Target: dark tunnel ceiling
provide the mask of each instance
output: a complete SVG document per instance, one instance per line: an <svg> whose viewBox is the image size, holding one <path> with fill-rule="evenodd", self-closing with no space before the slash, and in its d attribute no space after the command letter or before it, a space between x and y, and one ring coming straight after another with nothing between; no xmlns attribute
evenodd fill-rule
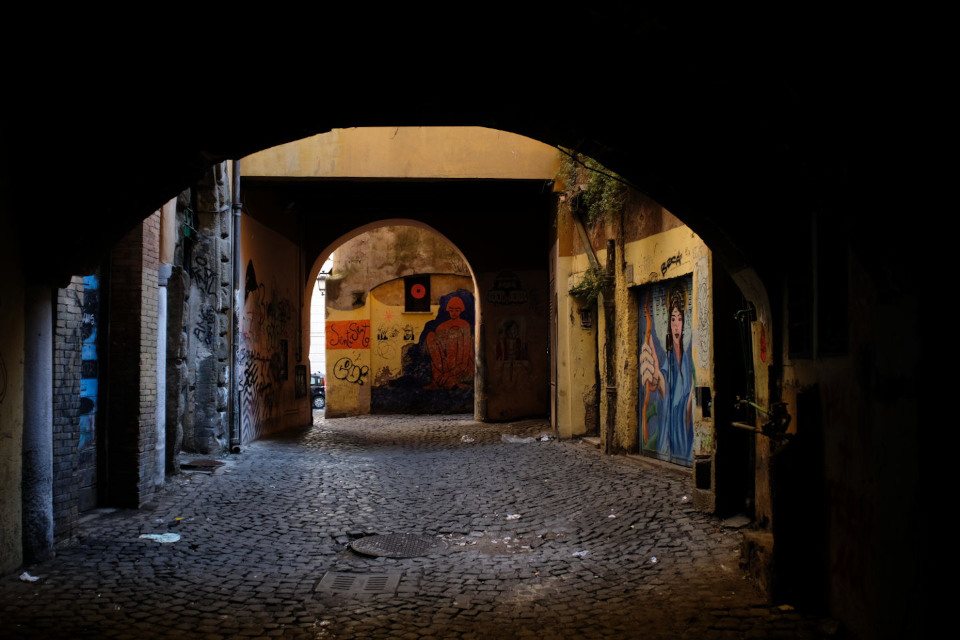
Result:
<svg viewBox="0 0 960 640"><path fill-rule="evenodd" d="M775 263L783 253L784 221L814 209L822 212L862 250L882 262L887 238L863 202L878 164L888 171L905 160L894 151L888 91L902 65L889 64L893 49L879 46L878 14L835 8L828 12L720 7L650 10L620 3L597 3L569 12L512 6L508 11L417 7L382 15L348 11L281 16L267 11L217 22L177 15L178 43L217 41L219 55L172 43L166 50L143 27L128 34L98 33L95 26L55 33L54 25L31 44L59 63L45 66L26 56L10 68L8 103L2 129L2 187L9 196L5 206L26 241L43 239L21 257L28 278L58 281L97 264L113 242L167 200L191 185L210 164L339 127L382 125L476 125L501 129L581 150L627 178L690 225L714 248L727 244L727 260ZM359 46L369 50L378 64L354 61ZM244 53L241 63L228 55L235 49ZM231 44L232 32L246 35Z"/></svg>

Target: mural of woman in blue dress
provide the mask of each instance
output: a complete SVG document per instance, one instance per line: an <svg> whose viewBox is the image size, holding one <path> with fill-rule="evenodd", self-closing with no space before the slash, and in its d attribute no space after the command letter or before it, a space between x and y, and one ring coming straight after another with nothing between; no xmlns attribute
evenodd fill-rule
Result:
<svg viewBox="0 0 960 640"><path fill-rule="evenodd" d="M661 459L687 465L692 465L693 431L693 393L695 373L691 351L691 332L686 330L686 320L691 314L690 292L693 279L686 278L668 285L657 285L648 289L641 297L640 332L641 346L640 363L641 383L640 404L640 433L643 452ZM661 342L660 334L666 336Z"/></svg>

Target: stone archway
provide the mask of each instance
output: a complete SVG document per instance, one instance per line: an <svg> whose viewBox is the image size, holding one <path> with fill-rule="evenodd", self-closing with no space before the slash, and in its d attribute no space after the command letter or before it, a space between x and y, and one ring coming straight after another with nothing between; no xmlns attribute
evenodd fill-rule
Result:
<svg viewBox="0 0 960 640"><path fill-rule="evenodd" d="M785 382L799 386L821 383L828 457L823 481L839 499L830 514L833 535L830 562L837 610L862 630L902 628L918 617L908 593L920 581L914 562L884 563L895 551L920 548L909 529L915 507L903 505L918 485L914 470L887 484L873 482L888 469L917 459L920 387L915 366L929 336L917 327L918 292L909 284L913 269L890 266L900 247L890 229L874 224L876 209L863 201L886 193L888 185L852 179L857 169L898 171L910 156L889 153L887 135L903 119L894 112L877 114L897 103L887 92L900 65L872 67L868 53L889 50L858 40L886 30L866 29L845 14L770 17L758 28L757 17L724 8L693 15L652 15L600 4L576 15L479 15L440 47L431 39L432 51L460 52L453 39L484 55L485 74L474 74L463 64L449 85L425 74L396 74L395 84L370 82L365 90L330 92L321 106L311 93L317 82L315 54L302 66L287 47L273 64L290 73L283 98L266 86L248 87L238 105L186 99L173 110L156 93L166 82L149 73L110 75L97 60L87 67L102 73L98 92L69 91L79 77L89 86L90 74L76 74L70 83L49 75L18 94L9 116L17 130L4 130L4 230L3 251L23 256L13 280L64 284L71 274L91 271L107 247L217 162L338 126L376 124L480 124L579 149L629 179L692 226L733 274L752 273L767 293L773 330L766 338L770 390L780 389L785 377L786 277L791 266L807 260L811 242L798 222L816 215L827 221L851 252L844 262L857 286L856 345L835 360L799 362L802 374ZM488 86L491 41L523 43L528 50L558 54L510 59L515 85L504 77ZM23 378L14 354L22 352L22 331L0 342L9 386ZM63 39L49 49L52 58L83 64L87 48ZM391 47L393 68L422 69L395 40L368 39ZM55 177L36 169L49 166L52 148L80 158ZM210 79L178 76L184 96L204 95ZM557 83L530 71L549 68L559 56L565 71ZM390 25L405 45L419 38L415 24ZM889 336L924 336L889 355ZM94 184L111 185L95 203L77 200ZM3 309L23 306L17 283L2 301ZM51 117L49 107L85 93L94 99L77 99ZM869 512L843 511L842 505L869 505ZM78 206L38 206L38 193L48 203L74 203ZM884 530L876 545L862 543ZM21 242L44 239L26 251ZM533 226L520 235L536 239ZM395 94L409 99L385 101Z"/></svg>

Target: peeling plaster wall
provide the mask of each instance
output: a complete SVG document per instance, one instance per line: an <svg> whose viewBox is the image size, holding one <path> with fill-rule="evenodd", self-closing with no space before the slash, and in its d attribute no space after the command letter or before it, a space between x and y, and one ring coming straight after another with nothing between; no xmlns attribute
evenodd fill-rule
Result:
<svg viewBox="0 0 960 640"><path fill-rule="evenodd" d="M572 216L558 216L558 240L553 249L557 254L557 270L555 280L557 291L557 359L557 428L561 439L582 435L599 435L599 404L600 382L598 376L597 330L599 323L596 305L588 306L568 294L568 290L576 281L575 275L584 272L590 265L585 253L573 254L573 238L576 233Z"/></svg>
<svg viewBox="0 0 960 640"><path fill-rule="evenodd" d="M420 226L392 224L367 230L345 242L335 250L335 260L332 275L326 282L326 304L328 309L345 310L353 309L364 303L367 292L379 285L395 278L415 274L455 274L469 277L471 273L469 267L458 250L446 239L430 229Z"/></svg>
<svg viewBox="0 0 960 640"><path fill-rule="evenodd" d="M5 274L0 280L0 573L6 573L18 567L22 563L21 522L21 465L23 417L24 290L24 280L20 265L19 240L9 225L10 217L3 215L0 219L0 269Z"/></svg>
<svg viewBox="0 0 960 640"><path fill-rule="evenodd" d="M480 273L477 277L482 308L481 342L484 389L479 400L482 405L483 419L497 421L549 415L550 407L549 365L549 299L547 271L525 271L504 270L491 273Z"/></svg>

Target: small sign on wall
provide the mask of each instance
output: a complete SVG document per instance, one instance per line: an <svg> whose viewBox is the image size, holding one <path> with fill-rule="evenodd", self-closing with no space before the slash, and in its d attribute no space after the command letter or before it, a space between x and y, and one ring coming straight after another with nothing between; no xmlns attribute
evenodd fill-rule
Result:
<svg viewBox="0 0 960 640"><path fill-rule="evenodd" d="M404 277L405 285L405 312L431 312L430 301L431 297L430 292L430 275L418 275Z"/></svg>
<svg viewBox="0 0 960 640"><path fill-rule="evenodd" d="M295 398L301 398L307 396L307 376L306 365L295 365Z"/></svg>

